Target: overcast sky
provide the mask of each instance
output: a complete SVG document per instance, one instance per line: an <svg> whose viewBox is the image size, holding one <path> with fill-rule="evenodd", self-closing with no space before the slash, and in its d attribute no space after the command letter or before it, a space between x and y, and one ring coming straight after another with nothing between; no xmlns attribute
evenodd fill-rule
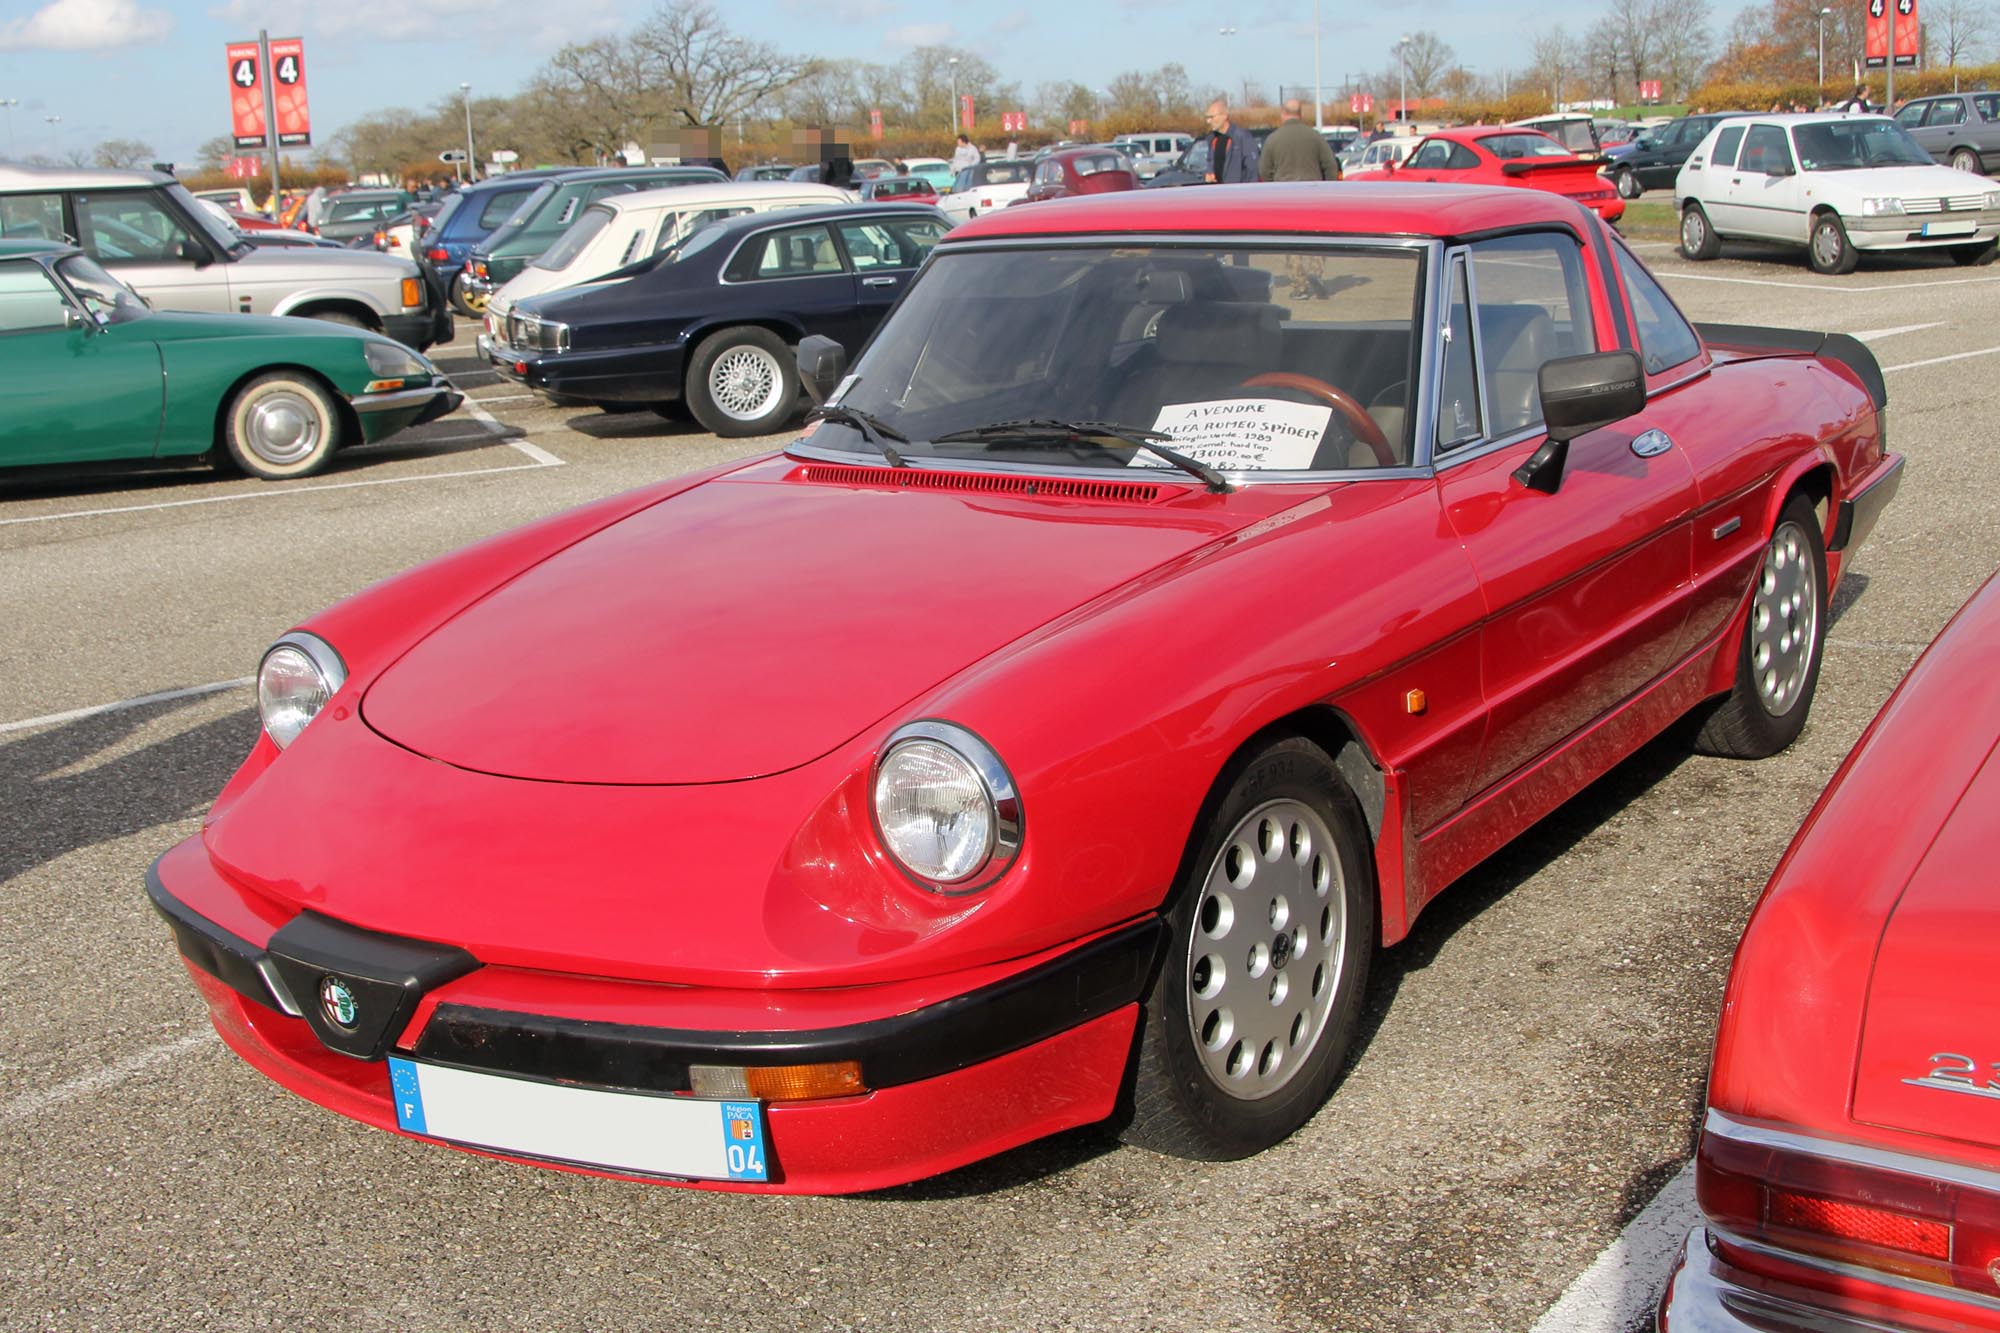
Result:
<svg viewBox="0 0 2000 1333"><path fill-rule="evenodd" d="M514 92L562 44L629 29L656 6L649 0L211 0L0 0L0 102L11 99L0 156L57 155L111 138L139 139L167 160L189 161L200 143L229 130L225 46L268 29L272 37L302 36L316 145L359 116L390 108L430 106L470 81L477 95ZM946 43L980 52L1029 95L1040 81L1074 80L1099 89L1120 72L1180 61L1196 84L1239 89L1247 78L1274 94L1279 84L1312 84L1314 10L1311 0L1003 0L946 8L917 0L728 0L718 6L732 30L789 52L850 61L893 62L915 45ZM1321 17L1321 79L1333 91L1349 76L1392 63L1394 39L1412 26L1433 28L1478 72L1493 74L1528 63L1531 34L1517 6L1449 0L1402 8L1324 1ZM1717 35L1748 0L1715 0ZM1587 0L1569 11L1578 33L1603 10Z"/></svg>

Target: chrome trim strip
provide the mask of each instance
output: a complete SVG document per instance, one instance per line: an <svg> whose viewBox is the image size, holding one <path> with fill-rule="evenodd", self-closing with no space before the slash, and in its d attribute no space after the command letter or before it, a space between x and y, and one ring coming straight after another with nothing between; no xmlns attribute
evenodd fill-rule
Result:
<svg viewBox="0 0 2000 1333"><path fill-rule="evenodd" d="M1479 438L1484 439L1493 420L1488 394L1486 368L1483 352L1483 339L1478 332L1478 313L1481 309L1478 278L1472 260L1471 247L1464 247L1453 261L1463 265L1467 282L1468 316L1471 327L1464 331L1471 341L1479 415Z"/></svg>
<svg viewBox="0 0 2000 1333"><path fill-rule="evenodd" d="M1129 482L1200 485L1199 479L1163 462L1144 462L1120 468L1073 464L1061 465L925 455L905 454L910 469L1006 476L1036 475L1104 482ZM1222 475L1235 487L1263 484L1331 484L1382 479L1421 479L1431 474L1420 465L1393 468L1364 468L1358 469L1225 471ZM849 451L798 438L782 451L789 457L848 466L890 467L879 452L864 447Z"/></svg>
<svg viewBox="0 0 2000 1333"><path fill-rule="evenodd" d="M435 384L428 387L375 394L364 394L351 397L349 402L356 412L366 414L396 410L425 404L440 394L449 391L447 385Z"/></svg>
<svg viewBox="0 0 2000 1333"><path fill-rule="evenodd" d="M1949 1182L2000 1195L2000 1173L1947 1160L1812 1136L1742 1120L1710 1108L1704 1120L1704 1132L1739 1143L1816 1156L1830 1160Z"/></svg>
<svg viewBox="0 0 2000 1333"><path fill-rule="evenodd" d="M1979 1309L2000 1311L2000 1301L1963 1288L1908 1278L1883 1269L1872 1268L1778 1247L1742 1236L1705 1219L1705 1228L1710 1236L1747 1251L1794 1265L1850 1278L1868 1284L1952 1302L1959 1302Z"/></svg>
<svg viewBox="0 0 2000 1333"><path fill-rule="evenodd" d="M1712 529L1712 537L1717 540L1723 539L1740 529L1742 521L1740 515L1730 518Z"/></svg>

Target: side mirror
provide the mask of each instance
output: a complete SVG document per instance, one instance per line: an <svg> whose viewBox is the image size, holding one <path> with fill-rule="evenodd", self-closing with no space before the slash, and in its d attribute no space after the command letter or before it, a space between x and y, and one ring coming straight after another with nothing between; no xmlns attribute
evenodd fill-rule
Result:
<svg viewBox="0 0 2000 1333"><path fill-rule="evenodd" d="M1559 486L1570 440L1630 417L1644 409L1646 398L1644 370L1637 353L1623 350L1554 359L1543 364L1538 371L1538 387L1548 439L1512 476L1525 487L1551 494Z"/></svg>
<svg viewBox="0 0 2000 1333"><path fill-rule="evenodd" d="M100 322L74 307L65 305L63 313L64 329L71 330L81 329L87 332L93 332L101 326Z"/></svg>
<svg viewBox="0 0 2000 1333"><path fill-rule="evenodd" d="M844 347L836 340L820 335L812 335L801 340L796 350L796 362L801 382L816 405L824 405L838 387L846 372L847 358Z"/></svg>
<svg viewBox="0 0 2000 1333"><path fill-rule="evenodd" d="M1795 175L1795 168L1789 163L1771 165L1766 174L1772 178L1786 178Z"/></svg>
<svg viewBox="0 0 2000 1333"><path fill-rule="evenodd" d="M191 240L183 240L175 243L174 254L177 260L193 263L198 267L205 267L212 259L207 250Z"/></svg>

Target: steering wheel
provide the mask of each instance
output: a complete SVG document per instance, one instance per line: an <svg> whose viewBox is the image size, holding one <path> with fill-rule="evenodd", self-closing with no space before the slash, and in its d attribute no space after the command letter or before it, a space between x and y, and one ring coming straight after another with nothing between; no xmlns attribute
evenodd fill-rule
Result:
<svg viewBox="0 0 2000 1333"><path fill-rule="evenodd" d="M1370 448L1378 464L1385 467L1397 466L1393 450L1377 423L1360 403L1344 391L1320 379L1294 372L1267 372L1245 379L1239 387L1246 389L1266 387L1293 389L1311 396L1334 408L1344 417L1356 439Z"/></svg>

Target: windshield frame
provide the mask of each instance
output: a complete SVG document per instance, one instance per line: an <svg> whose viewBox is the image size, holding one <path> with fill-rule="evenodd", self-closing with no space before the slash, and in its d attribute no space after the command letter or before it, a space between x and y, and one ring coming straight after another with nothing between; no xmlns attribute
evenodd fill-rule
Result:
<svg viewBox="0 0 2000 1333"><path fill-rule="evenodd" d="M181 182L173 181L160 188L177 203L181 211L205 239L225 255L232 255L250 248L249 244L240 233L229 230L224 223L208 213Z"/></svg>
<svg viewBox="0 0 2000 1333"><path fill-rule="evenodd" d="M1432 439L1437 390L1435 369L1442 314L1439 302L1445 243L1441 238L1336 234L1184 232L1134 233L998 238L956 241L947 238L934 247L896 304L899 310L944 257L1004 251L1105 250L1138 248L1309 251L1365 250L1417 254L1417 391L1410 414L1412 462L1401 466L1368 468L1220 470L1232 487L1418 478L1433 475ZM1129 466L1117 468L1056 462L1053 458L1030 460L929 455L906 448L899 450L913 469L1016 476L1026 473L1101 482L1111 480L1199 486L1201 482L1162 459L1142 457ZM784 448L788 457L853 466L858 456L871 465L880 464L880 453L856 436L853 448L814 443L814 437L828 427L820 425L809 435L795 438ZM859 382L867 356L883 343L878 332L847 370L848 381ZM884 325L897 316L893 308Z"/></svg>

